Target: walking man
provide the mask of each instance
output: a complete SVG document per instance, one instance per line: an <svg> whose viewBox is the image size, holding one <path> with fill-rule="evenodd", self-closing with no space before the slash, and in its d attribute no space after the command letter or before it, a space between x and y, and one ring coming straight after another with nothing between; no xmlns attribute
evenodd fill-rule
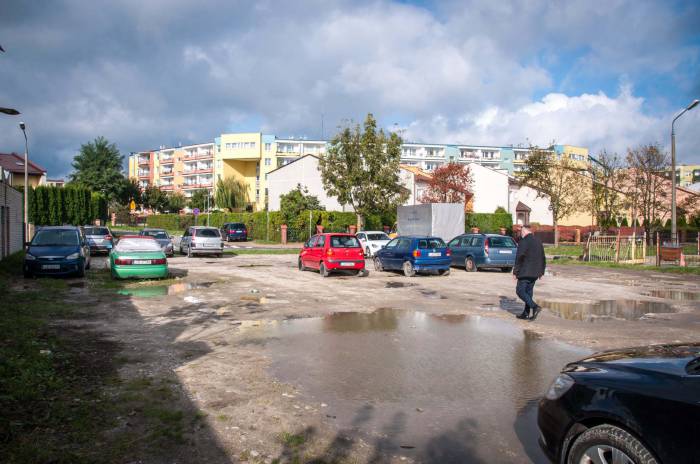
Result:
<svg viewBox="0 0 700 464"><path fill-rule="evenodd" d="M542 243L532 233L530 225L523 225L521 231L521 239L518 246L513 273L514 277L517 281L516 293L520 299L524 301L525 307L522 313L516 317L520 319L524 319L535 320L542 308L533 301L533 292L536 281L544 275L546 264L544 249ZM532 309L532 315L529 314Z"/></svg>

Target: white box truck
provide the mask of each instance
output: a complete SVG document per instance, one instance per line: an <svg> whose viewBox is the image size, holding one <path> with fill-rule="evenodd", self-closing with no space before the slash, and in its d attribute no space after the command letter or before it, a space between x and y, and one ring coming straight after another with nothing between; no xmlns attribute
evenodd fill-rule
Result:
<svg viewBox="0 0 700 464"><path fill-rule="evenodd" d="M465 216L463 204L443 203L431 203L429 204L399 206L397 213L397 231L398 235L426 235L440 237L446 242L459 235L465 233Z"/></svg>

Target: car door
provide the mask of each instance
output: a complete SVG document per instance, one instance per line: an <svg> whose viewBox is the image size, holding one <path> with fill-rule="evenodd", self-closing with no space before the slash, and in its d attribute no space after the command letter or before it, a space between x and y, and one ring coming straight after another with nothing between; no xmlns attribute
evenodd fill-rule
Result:
<svg viewBox="0 0 700 464"><path fill-rule="evenodd" d="M403 263L408 260L411 260L412 256L413 246L413 240L408 238L399 238L399 241L395 250L393 257L393 269L402 269Z"/></svg>
<svg viewBox="0 0 700 464"><path fill-rule="evenodd" d="M320 267L320 263L324 257L326 239L326 235L319 235L315 244L313 248L313 260L312 267L319 269Z"/></svg>
<svg viewBox="0 0 700 464"><path fill-rule="evenodd" d="M191 235L192 230L191 228L187 228L184 232L181 241L180 247L181 251L185 251L189 246L189 242Z"/></svg>
<svg viewBox="0 0 700 464"><path fill-rule="evenodd" d="M463 236L457 236L450 241L447 245L450 249L452 253L452 258L451 265L458 265L462 264L464 260L463 255L464 251L462 246L462 242Z"/></svg>
<svg viewBox="0 0 700 464"><path fill-rule="evenodd" d="M394 255L397 246L399 242L399 238L394 238L383 248L377 252L378 255L383 267L386 269L394 269L393 265L394 259Z"/></svg>
<svg viewBox="0 0 700 464"><path fill-rule="evenodd" d="M80 246L84 257L85 257L86 267L89 267L90 261L90 247L88 242L82 230L78 229L79 239Z"/></svg>
<svg viewBox="0 0 700 464"><path fill-rule="evenodd" d="M318 236L314 235L306 241L302 250L300 260L301 258L302 264L306 267L310 267L310 263L312 260L313 251L313 247Z"/></svg>

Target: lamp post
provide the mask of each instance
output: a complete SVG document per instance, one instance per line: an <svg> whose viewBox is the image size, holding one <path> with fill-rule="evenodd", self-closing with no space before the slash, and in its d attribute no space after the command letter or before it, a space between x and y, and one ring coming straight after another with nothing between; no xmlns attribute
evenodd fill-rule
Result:
<svg viewBox="0 0 700 464"><path fill-rule="evenodd" d="M24 167L24 226L25 242L29 240L28 204L28 141L26 131L26 126L24 122L20 122L19 126L23 133L25 140Z"/></svg>
<svg viewBox="0 0 700 464"><path fill-rule="evenodd" d="M700 102L699 100L695 99L682 111L673 119L672 124L671 139L672 137L672 165L671 182L672 186L671 190L672 196L671 202L672 214L672 231L671 229L673 243L678 244L676 213L676 165L675 142L675 127L674 127L676 120L680 118L683 114L697 106Z"/></svg>

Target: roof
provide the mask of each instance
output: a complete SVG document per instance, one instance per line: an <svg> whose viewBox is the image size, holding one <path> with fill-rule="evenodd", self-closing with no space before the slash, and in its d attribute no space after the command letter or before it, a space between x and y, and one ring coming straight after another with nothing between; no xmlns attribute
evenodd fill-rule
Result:
<svg viewBox="0 0 700 464"><path fill-rule="evenodd" d="M526 205L520 201L519 201L516 207L516 212L520 211L531 212L531 208Z"/></svg>
<svg viewBox="0 0 700 464"><path fill-rule="evenodd" d="M0 153L0 166L6 170L15 173L24 173L24 156L13 153L6 154L4 153ZM29 159L28 166L28 174L41 175L46 174L46 170Z"/></svg>
<svg viewBox="0 0 700 464"><path fill-rule="evenodd" d="M272 173L280 170L297 162L308 157L312 157L318 159L316 160L320 160L320 157L311 154L308 154L298 157L292 161L277 168L268 172L268 175Z"/></svg>
<svg viewBox="0 0 700 464"><path fill-rule="evenodd" d="M425 178L423 179L428 180L432 179L432 175L415 166L412 166L404 164L400 164L400 168L410 172L414 174L415 176Z"/></svg>
<svg viewBox="0 0 700 464"><path fill-rule="evenodd" d="M78 226L66 225L60 225L58 226L38 226L37 230L42 229L57 230L57 229L78 230Z"/></svg>
<svg viewBox="0 0 700 464"><path fill-rule="evenodd" d="M145 239L147 240L152 239L154 238L150 236L134 235L124 235L119 237L120 240L127 239Z"/></svg>

